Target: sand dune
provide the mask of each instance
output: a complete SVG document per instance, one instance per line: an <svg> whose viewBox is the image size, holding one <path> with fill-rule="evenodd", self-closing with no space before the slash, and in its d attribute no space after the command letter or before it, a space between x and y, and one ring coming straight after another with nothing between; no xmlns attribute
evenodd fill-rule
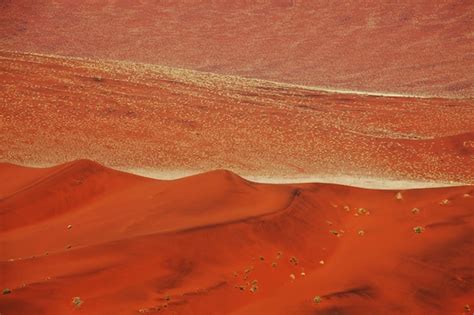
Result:
<svg viewBox="0 0 474 315"><path fill-rule="evenodd" d="M35 166L47 166L87 157L110 167L146 173L154 172L184 174L200 173L218 168L229 169L247 178L277 178L292 182L310 178L350 178L341 182L365 186L358 178L368 178L374 181L398 181L431 182L435 185L474 183L474 108L472 99L457 100L430 98L387 97L325 92L299 86L136 63L92 60L7 52L0 52L0 143L0 161Z"/></svg>
<svg viewBox="0 0 474 315"><path fill-rule="evenodd" d="M0 315L130 314L339 315L395 314L474 315L474 79L472 63L474 1L399 0L395 1L232 0L218 1L170 0L8 0L0 2L0 291Z"/></svg>
<svg viewBox="0 0 474 315"><path fill-rule="evenodd" d="M134 61L227 74L343 90L349 90L449 97L473 97L472 50L474 39L472 28L473 2L453 0L436 1L428 0L400 0L393 2L373 0L358 1L268 0L197 1L109 0L87 1L53 0L16 0L0 2L0 48L17 51L48 53L73 56Z"/></svg>
<svg viewBox="0 0 474 315"><path fill-rule="evenodd" d="M472 238L474 226L474 186L407 190L397 199L397 191L364 189L327 184L273 185L250 182L229 171L219 170L171 181L160 181L112 170L86 159L49 168L35 169L6 164L0 164L0 283L13 292L0 296L1 314L142 314L444 314L463 314L464 306L474 300L472 259L474 252ZM76 295L84 303L76 310L71 301ZM423 228L418 235L413 229L418 226ZM315 296L321 296L320 304L313 301Z"/></svg>

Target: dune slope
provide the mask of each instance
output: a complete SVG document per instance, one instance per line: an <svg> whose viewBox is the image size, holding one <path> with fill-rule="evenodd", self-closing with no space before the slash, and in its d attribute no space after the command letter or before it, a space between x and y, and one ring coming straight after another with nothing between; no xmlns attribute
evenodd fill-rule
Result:
<svg viewBox="0 0 474 315"><path fill-rule="evenodd" d="M245 177L260 176L276 178L307 177L318 174L335 178L339 175L442 182L474 183L474 99L461 100L376 96L324 92L305 87L135 63L100 61L8 52L0 52L0 161L34 165L53 165L86 157L108 166L153 176L153 171L160 170L159 178L170 171L186 174L207 171L217 168L229 169Z"/></svg>
<svg viewBox="0 0 474 315"><path fill-rule="evenodd" d="M389 3L377 0L355 1L271 0L249 1L245 0L207 1L101 0L97 1L37 0L33 4L28 0L5 0L0 3L0 47L14 51L49 53L72 56L135 61L278 81L331 88L445 97L474 97L474 77L472 73L472 48L474 44L472 25L474 6L473 1L446 0L442 1L422 0L400 0Z"/></svg>
<svg viewBox="0 0 474 315"><path fill-rule="evenodd" d="M474 220L472 210L474 203L474 186L401 191L373 190L326 184L272 185L249 182L229 171L219 170L171 181L160 181L111 170L89 160L81 160L46 169L34 169L5 164L0 164L0 284L13 292L0 296L0 312L6 314L300 314L463 314L464 306L474 301L474 271L472 267ZM77 295L84 302L77 308L71 302Z"/></svg>

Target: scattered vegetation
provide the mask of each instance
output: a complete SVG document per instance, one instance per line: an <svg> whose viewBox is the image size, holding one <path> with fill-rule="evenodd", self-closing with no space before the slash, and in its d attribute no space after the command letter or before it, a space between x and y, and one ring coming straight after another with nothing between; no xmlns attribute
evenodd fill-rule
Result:
<svg viewBox="0 0 474 315"><path fill-rule="evenodd" d="M359 236L364 236L365 235L365 231L363 230L359 230L358 233Z"/></svg>
<svg viewBox="0 0 474 315"><path fill-rule="evenodd" d="M295 256L291 256L293 257L290 257L289 262L293 265L295 266L298 265L299 261L298 260Z"/></svg>
<svg viewBox="0 0 474 315"><path fill-rule="evenodd" d="M467 305L464 305L464 311L466 312L470 312L471 310L471 308L469 304L465 304Z"/></svg>
<svg viewBox="0 0 474 315"><path fill-rule="evenodd" d="M6 295L11 293L13 291L11 290L12 289L6 288L2 290L2 295Z"/></svg>
<svg viewBox="0 0 474 315"><path fill-rule="evenodd" d="M276 262L272 262L271 266L274 268L278 265L277 264Z"/></svg>
<svg viewBox="0 0 474 315"><path fill-rule="evenodd" d="M440 204L441 205L446 205L450 203L450 200L446 199L445 199L441 201Z"/></svg>
<svg viewBox="0 0 474 315"><path fill-rule="evenodd" d="M322 299L320 296L316 296L313 298L313 302L316 304L317 304L321 303Z"/></svg>
<svg viewBox="0 0 474 315"><path fill-rule="evenodd" d="M289 274L291 275L289 277L293 280L297 279L295 278L297 277L293 274Z"/></svg>
<svg viewBox="0 0 474 315"><path fill-rule="evenodd" d="M263 256L259 256L259 260L262 261L264 261L264 257Z"/></svg>
<svg viewBox="0 0 474 315"><path fill-rule="evenodd" d="M251 283L251 287L250 287L249 291L253 293L257 292L258 288L258 282L257 280L253 280Z"/></svg>
<svg viewBox="0 0 474 315"><path fill-rule="evenodd" d="M420 212L420 209L418 208L414 208L410 211L414 214L416 214Z"/></svg>
<svg viewBox="0 0 474 315"><path fill-rule="evenodd" d="M396 196L394 197L398 200L402 200L403 198L403 196L401 192L397 192Z"/></svg>
<svg viewBox="0 0 474 315"><path fill-rule="evenodd" d="M83 302L83 300L79 297L77 296L72 299L72 305L73 303L74 307L79 308L82 306Z"/></svg>
<svg viewBox="0 0 474 315"><path fill-rule="evenodd" d="M72 225L69 225L68 224L67 229L71 229L72 227Z"/></svg>
<svg viewBox="0 0 474 315"><path fill-rule="evenodd" d="M320 263L322 265L326 264L325 263L325 261L324 260L320 260L319 264Z"/></svg>
<svg viewBox="0 0 474 315"><path fill-rule="evenodd" d="M356 216L363 215L368 215L370 214L370 210L369 212L366 208L361 208L363 207L360 208L359 207L354 215Z"/></svg>
<svg viewBox="0 0 474 315"><path fill-rule="evenodd" d="M335 230L330 230L330 233L338 237L340 237L342 235L342 231L340 229L339 231Z"/></svg>
<svg viewBox="0 0 474 315"><path fill-rule="evenodd" d="M413 229L415 233L420 234L425 231L425 228L421 226L417 226L413 228Z"/></svg>
<svg viewBox="0 0 474 315"><path fill-rule="evenodd" d="M247 280L248 278L248 276L253 269L252 265L251 267L250 267L246 269L245 268L244 275L244 280Z"/></svg>

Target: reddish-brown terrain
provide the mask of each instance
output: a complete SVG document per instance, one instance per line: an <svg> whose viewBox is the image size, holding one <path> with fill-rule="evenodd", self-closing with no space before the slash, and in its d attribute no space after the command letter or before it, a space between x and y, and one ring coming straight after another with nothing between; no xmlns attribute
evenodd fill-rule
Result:
<svg viewBox="0 0 474 315"><path fill-rule="evenodd" d="M40 170L3 163L0 168L0 284L12 292L0 296L1 315L36 314L359 314L472 314L466 310L474 301L473 237L474 221L474 186L398 191L372 190L327 184L305 184L271 185L250 182L229 171L219 170L171 181L160 181L111 170L86 159ZM72 304L73 297L79 297L82 303L78 308Z"/></svg>
<svg viewBox="0 0 474 315"><path fill-rule="evenodd" d="M278 81L330 88L431 96L474 97L474 79L472 66L474 39L473 24L474 2L458 0L408 0L386 1L374 0L324 1L302 0L230 0L220 1L168 0L110 0L88 1L64 0L2 0L0 4L0 48L7 50L120 60L135 61Z"/></svg>
<svg viewBox="0 0 474 315"><path fill-rule="evenodd" d="M218 168L229 169L243 176L301 180L321 177L339 183L337 176L364 177L386 180L409 180L442 183L474 184L474 99L451 99L374 96L323 92L304 87L229 76L216 75L144 64L99 61L7 52L0 53L0 161L29 165L53 165L77 159L88 158L108 166L161 178L170 173L179 175L212 170Z"/></svg>
<svg viewBox="0 0 474 315"><path fill-rule="evenodd" d="M360 0L330 1L302 0L82 0L0 0L0 291L0 315L131 314L261 315L266 314L297 315L474 315L474 10L474 1L450 0Z"/></svg>

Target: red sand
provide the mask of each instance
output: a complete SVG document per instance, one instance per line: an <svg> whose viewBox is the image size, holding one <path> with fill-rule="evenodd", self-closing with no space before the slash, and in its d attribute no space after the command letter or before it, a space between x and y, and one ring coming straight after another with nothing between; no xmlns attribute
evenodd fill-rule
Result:
<svg viewBox="0 0 474 315"><path fill-rule="evenodd" d="M390 2L377 0L316 1L310 0L262 0L258 1L240 0L215 1L173 0L102 0L96 1L52 0L8 0L0 2L0 48L9 50L135 61L228 74L233 74L272 80L333 88L434 96L459 97L474 97L474 78L472 68L472 48L474 44L473 22L474 2L454 0L399 0Z"/></svg>
<svg viewBox="0 0 474 315"><path fill-rule="evenodd" d="M132 63L95 61L5 52L0 52L0 161L34 165L52 165L86 157L113 168L191 172L200 172L220 168L229 169L244 176L294 177L301 178L316 174L330 176L344 175L391 179L467 183L474 184L474 99L454 100L430 98L385 97L322 92L295 86Z"/></svg>
<svg viewBox="0 0 474 315"><path fill-rule="evenodd" d="M473 268L474 186L402 191L402 200L396 198L396 190L368 190L328 184L274 185L251 183L228 171L214 171L173 181L158 181L115 171L90 161L82 160L46 169L34 169L5 164L0 164L0 285L13 291L0 297L1 315L22 314L247 314L463 314L465 304L474 305L474 273ZM258 290L252 293L248 284L243 291L236 287L257 280ZM76 295L84 302L77 310L71 302ZM420 235L414 232L416 225L426 228ZM298 259L297 266L289 262L292 255ZM315 296L321 296L320 304L312 302ZM357 213L360 207L367 208L367 213ZM418 213L411 213L414 207L420 208ZM443 206L440 202L446 198L449 202Z"/></svg>

